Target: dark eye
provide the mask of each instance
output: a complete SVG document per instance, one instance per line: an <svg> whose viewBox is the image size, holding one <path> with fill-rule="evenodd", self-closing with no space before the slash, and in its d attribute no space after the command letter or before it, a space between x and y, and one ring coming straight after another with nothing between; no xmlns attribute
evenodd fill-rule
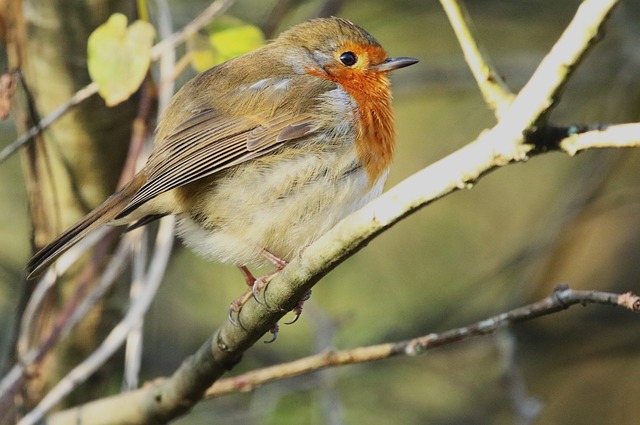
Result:
<svg viewBox="0 0 640 425"><path fill-rule="evenodd" d="M355 65L358 59L355 53L348 51L341 54L339 59L344 65L349 66Z"/></svg>

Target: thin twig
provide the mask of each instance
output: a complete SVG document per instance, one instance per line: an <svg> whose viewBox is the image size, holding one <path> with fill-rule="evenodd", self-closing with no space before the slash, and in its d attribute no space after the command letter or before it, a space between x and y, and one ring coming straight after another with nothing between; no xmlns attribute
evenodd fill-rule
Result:
<svg viewBox="0 0 640 425"><path fill-rule="evenodd" d="M111 332L100 347L64 377L41 401L36 408L25 417L22 421L38 421L50 409L104 364L126 340L131 331L139 327L146 312L162 280L174 240L174 218L168 217L161 221L160 228L156 237L156 242L149 268L141 279L144 283L140 285L138 297L132 300L132 304L125 317ZM108 276L115 269L109 265L105 269L104 277ZM166 108L168 102L162 102L159 106L160 111ZM161 53L170 55L169 64L173 57L170 52L161 51ZM162 90L172 90L172 85L167 85ZM140 237L136 234L129 234L128 237ZM170 99L170 96L163 96L162 99ZM164 66L165 70L171 68Z"/></svg>
<svg viewBox="0 0 640 425"><path fill-rule="evenodd" d="M618 0L585 0L581 4L572 20L551 50L543 59L532 76L518 94L508 111L502 117L501 121L505 127L519 131L528 130L533 126L544 121L555 104L559 99L560 93L579 63L601 35L603 26L614 7L618 4Z"/></svg>
<svg viewBox="0 0 640 425"><path fill-rule="evenodd" d="M68 321L63 328L61 333L61 337L65 336L83 319L89 314L95 305L112 287L121 273L128 263L128 255L131 250L130 243L126 236L120 242L112 254L107 265L105 267L104 273L101 273L100 278L98 283L90 294L86 296L82 303L72 312Z"/></svg>
<svg viewBox="0 0 640 425"><path fill-rule="evenodd" d="M15 140L0 151L0 164L16 152L20 148L45 129L54 123L73 107L87 99L98 91L98 83L91 83L77 92L65 103L57 108L22 135Z"/></svg>
<svg viewBox="0 0 640 425"><path fill-rule="evenodd" d="M478 43L478 36L473 32L471 19L464 5L457 0L439 0L446 13L457 37L459 43L462 48L466 61L480 89L486 103L494 112L499 120L515 97L499 73L495 70L488 57L482 50Z"/></svg>
<svg viewBox="0 0 640 425"><path fill-rule="evenodd" d="M129 391L138 387L140 370L142 361L143 345L143 335L144 317L142 317L128 333L124 342L125 346L124 365L122 392ZM145 288L146 282L144 278L148 255L147 244L148 230L144 227L133 230L131 235L134 240L133 247L131 254L133 259L132 264L132 275L129 294L130 305L135 305L140 296L145 292Z"/></svg>
<svg viewBox="0 0 640 425"><path fill-rule="evenodd" d="M170 36L153 46L151 53L152 60L156 60L161 57L161 56L165 50L173 50L176 46L185 42L189 37L197 32L211 21L214 17L223 13L233 4L235 0L218 0L213 3L180 31Z"/></svg>
<svg viewBox="0 0 640 425"><path fill-rule="evenodd" d="M174 235L174 218L168 217L162 220L157 236L153 257L150 261L150 266L142 280L145 282L140 292L124 318L111 332L100 347L64 377L43 399L38 406L23 419L27 423L38 420L50 409L96 371L123 344L131 330L139 326L146 312L151 301L154 297L164 274L173 243ZM105 269L105 277L110 275L110 271L115 269L108 265ZM159 109L164 109L168 105L162 104ZM172 88L168 85L165 90ZM127 235L132 238L136 235Z"/></svg>
<svg viewBox="0 0 640 425"><path fill-rule="evenodd" d="M143 334L144 316L133 329L127 335L125 347L125 360L123 390L129 391L138 387L139 373L142 360L143 348ZM154 260L148 261L148 239L149 235L146 229L138 229L135 233L135 245L136 251L133 255L133 270L130 294L131 305L136 304L138 297L145 292L145 287L150 284L146 270L148 264L154 264ZM159 81L168 83L160 86L158 96L158 110L160 114L166 109L172 97L174 89L173 79L169 78L175 67L175 50L171 49L161 51L160 62L160 72ZM173 28L167 0L155 0L159 11L158 26L158 32L161 38L169 37ZM167 243L161 244L156 244L156 248L152 253L153 257L168 258L173 244L173 235L167 234L164 239ZM144 165L141 160L138 165L138 169ZM148 130L144 135L148 135Z"/></svg>
<svg viewBox="0 0 640 425"><path fill-rule="evenodd" d="M205 398L210 399L233 393L251 391L267 383L317 371L325 368L363 363L386 359L400 355L412 356L425 354L434 348L482 335L490 334L516 323L527 321L564 310L574 305L599 304L624 307L634 312L640 312L640 297L630 293L620 294L592 291L578 291L563 287L545 299L492 317L475 323L471 325L450 330L440 333L434 333L404 341L374 345L339 351L327 351L291 362L248 372L231 378L219 379L205 394Z"/></svg>
<svg viewBox="0 0 640 425"><path fill-rule="evenodd" d="M206 392L205 397L209 399L233 393L251 391L267 383L297 376L332 367L365 363L397 356L413 356L422 355L435 348L478 336L491 334L508 326L558 312L575 305L599 304L624 307L634 312L640 312L640 297L630 293L621 294L592 291L578 291L563 287L545 299L492 317L467 326L453 329L439 333L433 333L416 338L399 342L374 345L347 350L337 351L331 350L291 362L253 371L233 377L219 380ZM52 414L48 419L48 425L60 425L68 423L89 423L88 418L95 418L108 408L97 401L75 408ZM159 384L157 379L154 386Z"/></svg>
<svg viewBox="0 0 640 425"><path fill-rule="evenodd" d="M572 135L561 141L559 145L562 150L573 156L583 150L591 148L610 148L633 147L640 147L640 123L628 123L624 124L613 125L601 130L594 130Z"/></svg>
<svg viewBox="0 0 640 425"><path fill-rule="evenodd" d="M45 298L46 294L55 283L58 276L62 274L78 260L89 248L95 244L106 234L108 229L104 228L89 235L62 255L40 280L37 285L32 294L21 318L20 333L17 344L17 351L21 357L26 351L29 344L29 335L32 327L32 323L41 304ZM0 398L3 392L0 391ZM23 363L26 360L22 359Z"/></svg>
<svg viewBox="0 0 640 425"><path fill-rule="evenodd" d="M262 30L266 39L273 39L276 32L282 21L289 13L293 12L300 2L302 0L278 0L271 8L266 18L262 24Z"/></svg>
<svg viewBox="0 0 640 425"><path fill-rule="evenodd" d="M80 294L75 294L73 302L66 306L49 335L38 347L28 350L26 348L26 341L21 342L20 349L19 363L13 366L10 372L6 374L0 383L0 412L4 412L2 408L9 403L25 376L45 355L56 342L68 335L73 328L84 318L95 304L113 284L127 261L128 248L124 239L114 253L99 282L89 295L79 302ZM42 291L46 291L55 280L57 275L61 268L71 265L75 260L68 255L80 255L85 251L79 246L67 252L59 261L54 268L48 271L38 284L33 299L38 298L43 295ZM33 313L25 312L25 318L21 325L21 340L28 337L27 331L30 327L30 323ZM101 237L104 232L97 231L86 238L81 242L94 243ZM80 292L84 292L86 288L82 288ZM40 303L38 299L35 303Z"/></svg>
<svg viewBox="0 0 640 425"><path fill-rule="evenodd" d="M18 422L18 425L33 425L42 419L44 415L56 405L74 389L83 382L108 360L122 344L130 330L136 326L147 311L154 298L163 276L165 268L168 262L168 251L160 250L166 255L157 255L153 260L146 278L148 283L144 288L144 291L136 301L136 304L132 305L123 319L114 328L96 350L55 385L40 402L37 406ZM174 221L172 217L162 218L156 244L171 244L173 240L173 233Z"/></svg>

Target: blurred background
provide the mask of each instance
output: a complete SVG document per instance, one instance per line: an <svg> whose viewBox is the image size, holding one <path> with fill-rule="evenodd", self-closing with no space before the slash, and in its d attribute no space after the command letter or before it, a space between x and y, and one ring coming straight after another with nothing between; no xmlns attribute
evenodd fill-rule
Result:
<svg viewBox="0 0 640 425"><path fill-rule="evenodd" d="M640 150L598 150L572 158L560 153L543 154L525 163L503 168L482 178L471 190L459 191L419 211L386 232L320 282L298 323L282 327L277 343L252 347L232 374L299 358L331 347L341 349L405 339L468 324L549 295L557 284L615 292L640 291ZM577 308L514 327L502 333L451 345L417 358L400 358L324 371L267 385L255 391L204 402L175 423L186 425L217 423L236 424L635 424L640 386L640 320L623 309L593 306ZM387 188L469 142L496 122L475 85L445 14L437 1L411 0L345 0L336 14L362 25L382 43L390 55L420 57L421 63L393 75L394 99L399 145ZM227 316L228 304L246 288L236 268L208 263L177 244L160 293L146 319L143 380L169 375ZM640 0L622 1L607 26L603 39L576 71L551 119L555 124L637 122L640 109L640 11ZM514 92L520 89L570 21L580 2L571 0L478 0L466 2L485 50ZM0 166L0 347L5 353L25 263L30 255L30 225L23 177L17 155ZM276 1L238 0L228 14L264 27ZM315 14L325 1L289 1L288 12L278 23L276 33ZM194 18L208 1L170 1L175 29ZM17 137L12 122L0 122L2 147Z"/></svg>

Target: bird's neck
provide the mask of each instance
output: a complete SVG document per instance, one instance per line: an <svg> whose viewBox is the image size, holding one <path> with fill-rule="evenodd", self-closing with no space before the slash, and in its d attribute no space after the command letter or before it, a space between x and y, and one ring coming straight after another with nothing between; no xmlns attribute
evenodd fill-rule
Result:
<svg viewBox="0 0 640 425"><path fill-rule="evenodd" d="M374 185L388 170L393 158L395 143L395 136L394 121L391 106L391 96L389 80L386 75L375 75L376 81L371 81L367 83L368 90L358 90L358 87L344 87L357 101L359 116L356 141L356 153L367 171L370 184Z"/></svg>
<svg viewBox="0 0 640 425"><path fill-rule="evenodd" d="M369 179L370 186L374 186L387 171L392 161L395 144L395 132L393 115L391 107L391 91L389 79L387 73L376 73L358 74L351 72L328 72L311 68L306 70L308 74L320 77L337 83L356 100L358 107L357 114L358 118L356 132L356 154L367 172Z"/></svg>

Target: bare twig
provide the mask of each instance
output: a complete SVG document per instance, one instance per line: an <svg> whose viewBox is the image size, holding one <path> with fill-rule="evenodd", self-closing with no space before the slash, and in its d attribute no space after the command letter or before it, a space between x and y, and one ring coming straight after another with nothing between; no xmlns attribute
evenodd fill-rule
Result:
<svg viewBox="0 0 640 425"><path fill-rule="evenodd" d="M33 321L41 304L44 299L46 294L54 284L58 276L65 272L72 264L85 253L87 249L91 247L107 233L107 229L105 228L89 235L62 255L58 260L39 281L26 307L21 319L20 332L17 344L17 351L21 357L26 353L28 345L29 335L31 330ZM21 360L25 363L25 358ZM2 391L0 391L0 396L2 395Z"/></svg>
<svg viewBox="0 0 640 425"><path fill-rule="evenodd" d="M188 24L180 31L170 36L153 46L151 53L152 60L156 60L161 57L164 50L172 50L178 45L183 43L192 35L197 32L211 21L214 17L223 13L233 4L235 0L218 0L214 2L202 12L192 21Z"/></svg>
<svg viewBox="0 0 640 425"><path fill-rule="evenodd" d="M119 274L127 260L128 248L124 242L119 245L111 259L108 266L93 291L80 302L82 296L86 288L78 288L74 300L67 305L50 333L37 348L27 349L28 330L30 329L33 316L33 309L40 303L43 296L55 281L57 274L61 269L69 266L75 261L74 256L79 255L83 252L82 246L95 243L107 229L91 234L78 245L64 255L53 268L46 273L38 284L21 323L21 333L18 348L20 362L12 367L9 373L5 375L0 383L0 418L3 411L2 407L7 406L28 372L33 369L36 364L40 362L53 345L60 339L64 338L80 321L111 286ZM34 304L30 304L33 299Z"/></svg>
<svg viewBox="0 0 640 425"><path fill-rule="evenodd" d="M46 128L55 122L73 107L87 99L98 91L98 87L97 83L91 83L81 89L73 95L69 101L57 108L22 135L18 137L15 141L8 145L0 151L0 164L13 154L21 147Z"/></svg>
<svg viewBox="0 0 640 425"><path fill-rule="evenodd" d="M149 236L145 229L137 229L135 247L137 252L133 256L133 272L130 295L131 305L137 304L137 300L145 291L145 287L156 284L147 278L161 279L164 272L157 276L151 276L145 273L148 262L147 240ZM124 379L123 388L128 391L138 387L138 376L141 364L143 344L142 345L144 317L141 317L136 326L132 328L126 338ZM159 81L167 83L160 85L158 96L158 110L161 114L170 102L174 89L173 79L169 77L172 73L175 66L175 52L172 48L161 51L160 62L160 74ZM158 32L162 38L169 37L172 32L172 23L168 5L166 0L156 0L159 12ZM156 248L152 253L151 265L158 262L153 258L168 258L173 244L173 236L172 232L163 237L164 243L157 243ZM143 162L139 161L138 168L142 168ZM166 232L170 232L167 227Z"/></svg>
<svg viewBox="0 0 640 425"><path fill-rule="evenodd" d="M453 329L439 333L433 333L416 338L399 342L374 345L339 351L328 351L287 363L252 371L231 378L221 379L206 391L205 397L210 399L237 392L251 391L268 383L309 373L327 368L376 361L398 356L411 356L422 355L435 348L482 335L488 335L508 326L558 312L575 305L599 304L624 307L634 312L640 312L640 297L630 293L620 294L592 291L578 291L562 287L548 297L539 301L492 317L467 326ZM90 420L101 416L120 401L118 397L114 397L52 414L46 422L50 425L61 425L69 423L96 423ZM151 387L141 391L150 391L155 394L154 389L160 384L157 380Z"/></svg>
<svg viewBox="0 0 640 425"><path fill-rule="evenodd" d="M477 41L478 37L474 33L472 29L472 23L464 5L457 0L440 0L441 3L448 17L463 51L467 63L480 89L486 103L494 112L498 120L508 108L515 97L508 87L503 79L493 66L486 55L479 46Z"/></svg>
<svg viewBox="0 0 640 425"><path fill-rule="evenodd" d="M327 351L291 362L248 372L234 377L221 379L208 389L204 396L209 399L222 396L230 393L251 391L267 383L309 373L326 368L362 363L391 358L400 355L414 356L424 354L431 349L481 335L490 334L508 326L558 312L575 305L599 304L623 307L634 312L640 312L640 297L630 293L620 294L592 291L578 291L563 287L545 299L492 317L470 325L439 333L434 333L405 341L375 345L340 351Z"/></svg>
<svg viewBox="0 0 640 425"><path fill-rule="evenodd" d="M144 286L144 292L138 297L136 305L132 305L123 319L108 335L98 349L63 378L40 402L36 407L18 422L19 425L28 425L35 424L53 407L81 383L94 373L122 344L130 330L134 328L147 311L157 291L167 263L169 251L161 250L165 254L154 257L147 276L148 285ZM174 219L170 217L162 218L157 240L157 244L171 244L173 240Z"/></svg>
<svg viewBox="0 0 640 425"><path fill-rule="evenodd" d="M163 112L168 105L175 91L175 81L179 73L176 73L176 53L175 49L164 49L159 58L159 65L158 69L160 74L158 80L158 106L159 112ZM163 39L170 36L173 32L173 24L171 15L167 0L156 0L156 5L158 9L157 28L159 36Z"/></svg>
<svg viewBox="0 0 640 425"><path fill-rule="evenodd" d="M129 391L138 387L140 369L142 361L144 317L140 317L128 333L124 342L125 348L123 380L122 391ZM131 236L134 240L132 253L132 276L129 294L130 305L137 305L138 299L145 293L145 287L147 283L144 278L148 255L147 244L148 233L146 228L134 229Z"/></svg>
<svg viewBox="0 0 640 425"><path fill-rule="evenodd" d="M601 130L594 130L569 136L560 142L560 148L572 156L583 150L590 148L609 148L632 147L640 147L640 123L630 123L626 124L613 125Z"/></svg>
<svg viewBox="0 0 640 425"><path fill-rule="evenodd" d="M585 0L580 5L576 14L559 39L542 61L530 79L518 94L512 105L501 121L509 128L527 129L544 120L558 99L562 89L579 63L601 34L602 28L613 8L618 4L618 0Z"/></svg>
<svg viewBox="0 0 640 425"><path fill-rule="evenodd" d="M296 8L301 1L299 0L279 0L271 7L270 11L262 25L262 30L266 39L273 39L279 26L284 18Z"/></svg>
<svg viewBox="0 0 640 425"><path fill-rule="evenodd" d="M54 387L31 413L25 417L22 421L37 421L53 406L95 372L124 342L132 331L139 327L151 301L154 297L164 274L173 243L174 235L174 218L166 218L161 221L160 229L156 238L156 243L149 269L139 277L140 285L137 296L132 300L132 304L124 319L115 327L100 347L79 365L77 366ZM143 117L148 114L148 107L145 103L142 107L138 120L143 121ZM115 268L110 265L105 268L103 280L112 274ZM172 64L173 58L170 51L160 53L170 55L168 62ZM127 235L130 238L139 238L139 232ZM163 102L158 106L161 111L167 106L167 102ZM172 85L166 85L162 90L172 90ZM138 137L137 145L141 145L142 137ZM171 99L166 94L162 99ZM134 170L130 166L131 174ZM166 70L170 68L162 67ZM139 153L139 149L134 150Z"/></svg>

